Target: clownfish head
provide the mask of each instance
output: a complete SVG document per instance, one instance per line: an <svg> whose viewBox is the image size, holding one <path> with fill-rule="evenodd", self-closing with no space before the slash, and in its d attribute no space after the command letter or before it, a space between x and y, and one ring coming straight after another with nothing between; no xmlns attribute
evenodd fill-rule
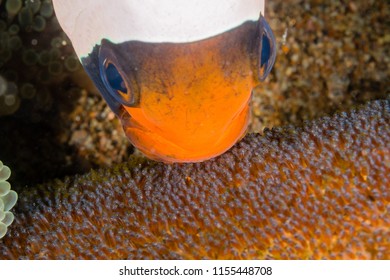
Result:
<svg viewBox="0 0 390 280"><path fill-rule="evenodd" d="M150 158L166 162L189 162L202 161L219 155L227 150L243 136L249 122L251 93L253 87L267 76L273 65L275 58L275 40L270 28L262 15L264 1L255 0L191 1L167 0L163 1L149 0L138 0L118 1L111 5L106 5L106 1L90 0L86 1L66 0L54 0L55 10L61 24L68 35L84 67L111 108L121 120L125 133L132 143Z"/></svg>

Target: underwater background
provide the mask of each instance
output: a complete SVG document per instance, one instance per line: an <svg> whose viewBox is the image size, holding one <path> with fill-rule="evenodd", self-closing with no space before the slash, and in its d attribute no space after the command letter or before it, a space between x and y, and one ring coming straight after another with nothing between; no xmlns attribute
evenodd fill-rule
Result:
<svg viewBox="0 0 390 280"><path fill-rule="evenodd" d="M50 0L0 0L0 189L8 192L9 182L20 198L14 208L15 220L0 243L0 259L139 258L283 258L362 258L389 259L390 229L390 153L389 149L390 135L390 6L388 1L267 1L266 17L276 36L278 52L275 65L269 77L253 92L251 134L222 156L204 163L168 165L147 160L128 142L118 121L85 73L73 51L71 44L56 20ZM11 196L0 196L0 214L7 212L16 199L13 191ZM0 222L9 225L11 218L1 217Z"/></svg>

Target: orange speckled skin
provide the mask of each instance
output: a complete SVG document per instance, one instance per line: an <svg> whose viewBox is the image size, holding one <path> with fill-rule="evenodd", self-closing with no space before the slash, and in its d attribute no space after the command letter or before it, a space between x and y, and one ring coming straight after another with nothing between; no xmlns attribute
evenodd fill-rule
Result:
<svg viewBox="0 0 390 280"><path fill-rule="evenodd" d="M104 170L39 186L33 190L21 194L15 210L16 220L0 243L0 259L203 259L390 259L390 148L390 101L376 101L358 110L320 119L297 128L289 127L266 130L263 135L249 135L224 155L204 163L167 165L148 161L121 165L111 170Z"/></svg>

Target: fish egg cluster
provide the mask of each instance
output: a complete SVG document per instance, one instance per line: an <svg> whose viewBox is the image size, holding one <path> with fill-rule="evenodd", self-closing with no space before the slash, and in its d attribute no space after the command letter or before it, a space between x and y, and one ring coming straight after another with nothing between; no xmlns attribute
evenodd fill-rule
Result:
<svg viewBox="0 0 390 280"><path fill-rule="evenodd" d="M250 134L225 154L212 160L195 164L164 164L132 159L124 164L83 175L54 181L23 192L18 203L17 221L12 229L12 238L5 238L0 244L0 259L390 259L390 191L390 148L390 101L373 101L364 107L306 123L302 127L286 126L265 130L263 134Z"/></svg>
<svg viewBox="0 0 390 280"><path fill-rule="evenodd" d="M4 165L0 160L0 239L4 237L7 231L7 229L12 223L14 219L14 215L10 211L16 203L18 196L16 192L11 189L10 183L6 181L10 176L11 174L10 168Z"/></svg>

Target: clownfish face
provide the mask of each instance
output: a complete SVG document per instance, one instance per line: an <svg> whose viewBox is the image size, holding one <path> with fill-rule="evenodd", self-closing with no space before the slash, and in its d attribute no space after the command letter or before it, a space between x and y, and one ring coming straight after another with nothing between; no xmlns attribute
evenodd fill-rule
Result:
<svg viewBox="0 0 390 280"><path fill-rule="evenodd" d="M80 56L83 65L109 105L121 121L126 135L134 145L150 158L166 162L189 162L202 161L219 155L226 151L244 135L249 121L251 92L253 87L267 76L273 65L275 58L275 40L271 31L263 16L253 20L244 13L243 17L232 26L228 24L227 30L202 38L196 33L196 40L175 38L171 35L166 41L156 42L146 40L142 36L127 40L117 40L104 37L94 46L87 55ZM229 11L233 2L237 5L256 3L252 0L231 1ZM254 13L245 7L244 11ZM226 12L219 15L225 16Z"/></svg>

